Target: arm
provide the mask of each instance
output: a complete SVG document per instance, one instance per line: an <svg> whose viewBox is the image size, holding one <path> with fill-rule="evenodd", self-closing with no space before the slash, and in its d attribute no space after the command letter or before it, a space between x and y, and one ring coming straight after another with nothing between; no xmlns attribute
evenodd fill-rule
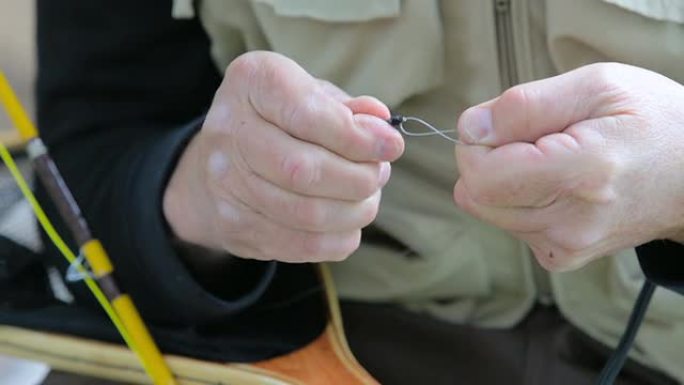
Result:
<svg viewBox="0 0 684 385"><path fill-rule="evenodd" d="M42 135L96 234L110 251L122 285L130 292L146 319L167 324L204 323L241 311L255 301L265 289L274 272L275 264L247 261L236 264L225 258L214 260L227 283L221 293L204 290L211 280L186 268L162 214L162 193L177 159L188 141L199 128L220 78L208 55L208 40L197 21L173 21L170 16L170 4L162 1L138 2L38 1L39 77L38 81L39 125ZM80 285L71 285L80 302L90 302L90 297ZM47 252L64 270L64 264L53 249ZM49 213L52 218L58 217L52 208Z"/></svg>
<svg viewBox="0 0 684 385"><path fill-rule="evenodd" d="M371 97L352 98L327 82L314 78L292 60L270 52L251 52L234 59L220 82L207 54L209 43L196 22L171 21L167 3L125 2L110 6L81 1L58 4L47 0L39 4L40 77L39 82L39 124L55 158L98 235L111 253L122 281L149 319L176 324L193 324L224 319L251 306L255 301L286 301L291 297L312 298L300 271L310 269L302 263L345 259L359 246L361 228L373 221L379 207L380 190L390 177L389 162L399 157L403 149L402 137L383 120L390 115L386 106ZM171 245L170 239L217 251L200 259L194 252L185 260L210 293L194 280ZM279 264L272 283L276 260L299 264ZM278 313L277 323L285 323L282 308Z"/></svg>

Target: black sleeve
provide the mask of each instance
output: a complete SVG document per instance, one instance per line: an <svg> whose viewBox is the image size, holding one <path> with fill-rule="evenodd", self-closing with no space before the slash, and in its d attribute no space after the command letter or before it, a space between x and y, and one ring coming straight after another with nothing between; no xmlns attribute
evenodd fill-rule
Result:
<svg viewBox="0 0 684 385"><path fill-rule="evenodd" d="M640 264L647 278L656 284L678 292L684 295L684 244L674 242L665 240L657 240L638 247L637 252Z"/></svg>
<svg viewBox="0 0 684 385"><path fill-rule="evenodd" d="M161 200L166 183L184 146L201 125L201 120L220 82L220 75L210 60L208 39L197 20L178 21L171 18L171 1L149 0L96 1L92 0L38 0L38 122L41 134L92 228L111 255L121 286L130 293L146 319L158 324L175 325L202 324L235 314L254 304L266 290L276 270L276 262L232 261L225 269L228 290L218 293L206 289L200 277L195 277L179 256L162 213ZM95 305L82 284L72 284L78 302ZM64 270L66 266L55 250L49 247L46 253L49 261ZM39 185L37 191L52 218L57 218L57 213L47 200ZM61 223L58 228L62 234L68 235Z"/></svg>

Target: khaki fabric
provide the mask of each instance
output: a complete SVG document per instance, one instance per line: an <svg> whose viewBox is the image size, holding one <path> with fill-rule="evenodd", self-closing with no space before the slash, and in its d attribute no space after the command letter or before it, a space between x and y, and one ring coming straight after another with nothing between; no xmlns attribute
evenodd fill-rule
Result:
<svg viewBox="0 0 684 385"><path fill-rule="evenodd" d="M291 57L316 76L333 82L352 94L374 95L402 114L420 116L441 127L452 128L463 109L496 96L513 83L548 77L596 61L619 61L651 69L684 83L684 25L682 21L682 0L527 0L523 1L407 0L340 1L334 0L202 0L197 12L212 40L212 55L221 70L245 50L270 49ZM441 319L485 327L509 328L519 323L537 302L555 302L565 317L577 327L604 343L614 345L622 332L643 278L632 249L599 260L574 273L550 274L541 270L524 244L504 232L473 219L456 208L451 197L457 174L451 144L438 138L407 138L406 154L393 165L393 177L385 189L376 228L401 243L366 241L351 258L332 267L342 297L356 300L394 302ZM632 353L635 358L684 382L684 367L678 358L684 349L684 298L659 289ZM514 52L504 61L504 52Z"/></svg>

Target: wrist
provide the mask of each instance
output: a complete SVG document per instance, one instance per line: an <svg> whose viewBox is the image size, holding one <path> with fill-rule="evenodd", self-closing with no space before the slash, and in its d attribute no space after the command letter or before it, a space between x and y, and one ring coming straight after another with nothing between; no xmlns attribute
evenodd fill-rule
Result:
<svg viewBox="0 0 684 385"><path fill-rule="evenodd" d="M196 134L187 145L179 159L164 191L162 206L163 214L174 236L184 242L200 245L208 245L208 230L205 222L211 217L202 215L202 205L206 205L208 201L202 197L200 171L198 159L198 134Z"/></svg>

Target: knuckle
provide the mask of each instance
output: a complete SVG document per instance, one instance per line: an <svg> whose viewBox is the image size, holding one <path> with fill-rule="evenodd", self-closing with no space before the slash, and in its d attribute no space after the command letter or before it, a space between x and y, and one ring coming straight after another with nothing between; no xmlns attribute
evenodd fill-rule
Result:
<svg viewBox="0 0 684 385"><path fill-rule="evenodd" d="M587 66L585 70L592 74L593 80L598 80L605 83L609 83L613 81L613 76L612 76L615 71L615 63L610 63L603 62L599 63L594 63Z"/></svg>
<svg viewBox="0 0 684 385"><path fill-rule="evenodd" d="M277 94L283 97L289 97L288 75L286 71L281 65L282 64L279 60L275 60L271 56L267 56L258 62L258 76L253 76L251 84L255 98L265 99L271 101L271 96ZM287 107L290 103L282 103L280 106L281 110Z"/></svg>
<svg viewBox="0 0 684 385"><path fill-rule="evenodd" d="M587 78L590 87L594 87L598 92L603 91L618 90L623 88L625 83L622 72L621 66L616 63L606 62L608 63L596 63L586 66L585 70L588 72Z"/></svg>
<svg viewBox="0 0 684 385"><path fill-rule="evenodd" d="M225 78L231 80L251 80L259 65L254 53L246 53L239 56L229 64L225 71Z"/></svg>
<svg viewBox="0 0 684 385"><path fill-rule="evenodd" d="M206 186L207 190L213 197L220 198L225 198L232 197L235 190L234 188L235 186L231 183L232 179L231 177L227 177L223 178L211 175L206 176Z"/></svg>
<svg viewBox="0 0 684 385"><path fill-rule="evenodd" d="M503 105L513 110L517 110L529 105L531 101L532 96L528 88L521 85L519 85L510 88L503 92L497 104Z"/></svg>
<svg viewBox="0 0 684 385"><path fill-rule="evenodd" d="M319 171L315 165L312 157L300 154L289 154L282 159L280 167L285 179L285 182L291 187L300 190L309 190L320 178Z"/></svg>
<svg viewBox="0 0 684 385"><path fill-rule="evenodd" d="M589 202L597 204L607 204L617 199L619 195L615 191L616 181L623 172L624 164L615 156L604 154L599 154L591 162L591 170L583 175L579 183L574 186L572 190L575 194Z"/></svg>
<svg viewBox="0 0 684 385"><path fill-rule="evenodd" d="M224 226L227 233L231 233L235 231L236 227L239 226L242 221L242 216L239 209L234 205L227 202L221 199L217 204L217 210L219 219Z"/></svg>
<svg viewBox="0 0 684 385"><path fill-rule="evenodd" d="M317 109L317 97L316 93L308 93L292 102L284 104L283 111L283 121L291 134L297 137L306 137L307 131L315 127L315 121L314 117Z"/></svg>
<svg viewBox="0 0 684 385"><path fill-rule="evenodd" d="M611 186L614 180L621 172L623 168L623 165L620 159L616 155L612 154L607 154L603 153L598 157L596 170L598 170L599 183L601 187Z"/></svg>
<svg viewBox="0 0 684 385"><path fill-rule="evenodd" d="M361 135L358 129L354 129L355 123L351 112L347 110L348 111L341 111L333 114L336 126L344 129L336 130L336 140L340 148L341 154L348 154L360 151L371 152L373 149L373 143L370 136Z"/></svg>

